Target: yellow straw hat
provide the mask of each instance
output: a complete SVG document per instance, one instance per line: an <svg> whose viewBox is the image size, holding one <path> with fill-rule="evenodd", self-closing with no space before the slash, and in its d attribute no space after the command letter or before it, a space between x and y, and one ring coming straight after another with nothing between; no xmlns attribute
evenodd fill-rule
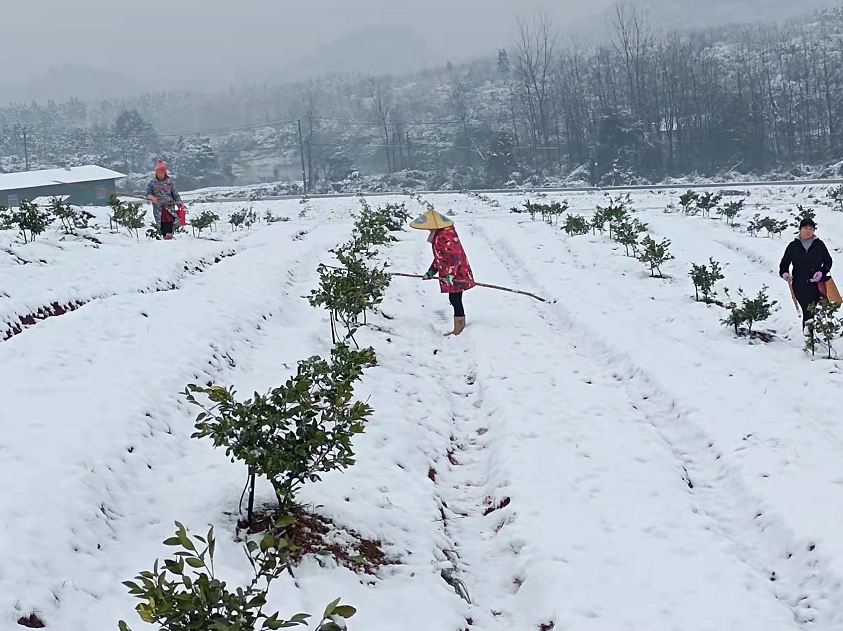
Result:
<svg viewBox="0 0 843 631"><path fill-rule="evenodd" d="M412 228L423 230L435 230L450 227L455 223L445 216L434 210L430 210L413 220L411 224Z"/></svg>

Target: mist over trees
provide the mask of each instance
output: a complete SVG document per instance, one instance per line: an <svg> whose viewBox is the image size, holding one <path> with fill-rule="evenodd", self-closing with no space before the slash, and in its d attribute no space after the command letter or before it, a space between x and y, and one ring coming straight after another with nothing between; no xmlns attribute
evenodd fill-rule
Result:
<svg viewBox="0 0 843 631"><path fill-rule="evenodd" d="M666 33L635 4L621 2L612 10L605 38L597 44L562 38L548 18L536 14L519 20L515 42L491 42L489 58L406 75L374 77L350 73L327 75L306 83L232 89L216 94L156 94L133 99L14 105L0 109L0 170L23 170L27 154L31 168L92 163L142 174L150 172L156 156L163 156L189 186L301 179L299 120L306 176L311 190L338 190L358 174L380 174L385 187L470 188L572 181L603 185L643 183L696 174L709 177L742 174L789 176L838 174L843 156L843 10L833 9L794 21Z"/></svg>

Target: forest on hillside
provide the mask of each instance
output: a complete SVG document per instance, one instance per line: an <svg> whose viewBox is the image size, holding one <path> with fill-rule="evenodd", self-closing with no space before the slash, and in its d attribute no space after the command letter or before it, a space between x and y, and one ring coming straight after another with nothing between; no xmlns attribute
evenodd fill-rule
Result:
<svg viewBox="0 0 843 631"><path fill-rule="evenodd" d="M233 88L214 94L165 93L90 103L79 101L15 104L0 109L0 170L95 163L136 174L148 174L157 155L166 158L186 187L302 180L301 146L309 191L348 190L368 176L366 187L457 189L578 182L599 185L649 183L687 176L714 178L747 175L777 178L838 175L843 154L843 9L831 9L796 20L666 32L637 5L621 1L613 10L604 40L596 43L562 37L548 19L538 14L519 21L516 42L495 42L488 58L400 76L326 75L304 83Z"/></svg>

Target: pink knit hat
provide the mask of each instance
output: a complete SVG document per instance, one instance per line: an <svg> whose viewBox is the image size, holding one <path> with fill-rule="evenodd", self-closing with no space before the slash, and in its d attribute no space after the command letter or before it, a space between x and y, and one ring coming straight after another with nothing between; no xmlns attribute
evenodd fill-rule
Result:
<svg viewBox="0 0 843 631"><path fill-rule="evenodd" d="M156 163L155 170L156 173L163 171L166 175L168 169L167 165L162 159L158 159Z"/></svg>

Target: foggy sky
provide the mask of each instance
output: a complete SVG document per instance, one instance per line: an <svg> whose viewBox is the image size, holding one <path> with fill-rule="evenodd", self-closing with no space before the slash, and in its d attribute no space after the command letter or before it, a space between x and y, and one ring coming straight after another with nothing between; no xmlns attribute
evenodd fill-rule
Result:
<svg viewBox="0 0 843 631"><path fill-rule="evenodd" d="M513 40L517 16L544 9L561 31L574 32L603 24L605 12L612 0L356 0L164 0L128 3L111 0L39 0L3 3L0 36L5 54L0 57L0 95L25 91L38 83L42 89L46 70L69 63L112 74L92 75L106 91L143 92L177 88L211 90L223 89L236 81L300 79L307 74L306 64L320 58L320 51L329 48L328 61L343 57L354 41L371 49L370 56L377 54L378 32L411 28L415 38L400 36L410 44L401 57L403 66L416 59L422 65L492 54ZM737 16L736 9L801 5L804 12L826 3L819 0L785 3L781 0L711 0L732 8L726 18ZM651 0L658 4L700 6L692 0ZM62 91L74 89L63 84Z"/></svg>

